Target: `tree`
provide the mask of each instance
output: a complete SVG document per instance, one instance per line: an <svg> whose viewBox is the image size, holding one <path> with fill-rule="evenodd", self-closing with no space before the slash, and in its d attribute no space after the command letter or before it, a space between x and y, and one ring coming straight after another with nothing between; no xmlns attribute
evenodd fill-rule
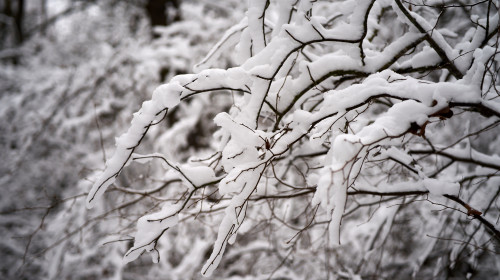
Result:
<svg viewBox="0 0 500 280"><path fill-rule="evenodd" d="M97 177L87 198L87 207L94 207L107 189L132 162L143 163L154 161L164 166L163 181L144 190L114 185L113 189L129 196L124 202L147 196L155 203L137 222L134 244L123 256L128 263L147 251L156 263L164 253L159 253L162 238L176 227L184 228L187 220L217 228L216 238L200 273L210 276L227 253L233 262L246 262L250 256L264 258L269 266L253 262L248 270L255 275L294 276L306 275L373 278L388 277L446 278L455 275L483 277L492 269L500 236L497 224L500 162L498 129L500 113L498 85L498 6L492 1L459 3L451 1L427 1L423 3L400 1L344 1L338 2L292 1L275 3L264 1L250 1L246 16L241 22L228 30L203 61L195 67L197 74L179 75L157 89L134 116L129 130L116 140L116 152L107 162L105 171ZM215 115L214 122L218 128L212 135L208 147L191 149L190 158L181 160L157 150L139 152L141 143L170 113L205 94L223 92L232 97L232 107ZM237 66L225 69L212 68L234 46ZM237 234L246 246L235 252L229 248L237 242ZM203 113L191 111L189 116L203 123ZM160 146L170 145L159 137ZM174 123L172 131L180 130Z"/></svg>
<svg viewBox="0 0 500 280"><path fill-rule="evenodd" d="M2 19L0 23L3 32L6 36L2 38L2 42L1 47L8 43L3 41L6 41L12 37L13 44L19 44L23 42L24 36L23 28L24 6L25 5L24 0L14 1L9 0L5 0L0 3L1 13Z"/></svg>

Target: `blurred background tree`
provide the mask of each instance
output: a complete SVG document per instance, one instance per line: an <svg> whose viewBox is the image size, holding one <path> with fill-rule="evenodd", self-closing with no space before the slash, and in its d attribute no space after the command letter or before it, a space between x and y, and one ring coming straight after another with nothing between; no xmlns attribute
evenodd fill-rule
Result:
<svg viewBox="0 0 500 280"><path fill-rule="evenodd" d="M77 226L68 221L76 221L75 215L88 216L84 207L67 209L68 197L83 198L88 186L83 187L86 178L113 150L113 137L123 132L143 100L150 98L153 89L176 74L188 72L226 28L230 27L243 13L243 8L239 1L225 1L225 5L192 1L153 0L147 1L134 0L128 1L102 0L94 1L47 0L33 1L1 0L0 5L0 156L0 182L2 189L0 200L0 232L5 237L0 240L1 260L0 279L39 279L49 277L63 279L93 277L102 279L113 274L115 269L103 264L99 270L95 266L96 255L86 255L76 247L62 243L49 247ZM50 254L55 250L44 250L50 248L65 252L81 252L79 260L55 259ZM66 213L68 220L62 221L69 227L56 232L48 232L57 216ZM84 263L91 259L94 270L86 270ZM66 262L74 263L82 269L76 269ZM67 238L78 238L76 232ZM200 141L193 136L191 142ZM228 65L229 60L220 63Z"/></svg>

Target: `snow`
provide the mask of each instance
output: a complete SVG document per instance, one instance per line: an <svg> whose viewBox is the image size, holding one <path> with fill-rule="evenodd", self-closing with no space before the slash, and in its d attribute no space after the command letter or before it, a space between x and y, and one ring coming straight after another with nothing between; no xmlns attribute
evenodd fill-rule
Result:
<svg viewBox="0 0 500 280"><path fill-rule="evenodd" d="M164 232L166 230L174 226L178 223L178 217L179 205L165 204L159 212L146 215L140 218L137 223L137 233L136 231L134 246L128 250L123 259L123 263L127 263L133 261L139 257L144 251L150 252L154 252L158 239ZM153 256L153 261L158 263L159 257L157 254Z"/></svg>
<svg viewBox="0 0 500 280"><path fill-rule="evenodd" d="M454 196L458 195L460 189L460 185L458 183L446 182L439 180L427 178L423 180L423 184L426 189L429 190L430 194L437 196L448 195L454 195Z"/></svg>
<svg viewBox="0 0 500 280"><path fill-rule="evenodd" d="M205 166L194 166L186 164L179 167L180 171L189 181L186 185L190 186L189 182L190 183L196 186L201 186L210 182L212 182L217 179L214 172L212 168Z"/></svg>
<svg viewBox="0 0 500 280"><path fill-rule="evenodd" d="M257 176L254 174L261 174L263 171L265 166L261 164L253 167L254 173L241 173L237 170L233 169L227 177L231 177L231 173L243 174L243 176L233 177L233 183L241 185L241 191L231 199L230 204L225 210L225 215L219 227L217 238L214 244L214 248L209 258L206 262L202 269L202 275L206 276L210 276L219 264L228 243L234 243L235 239L234 239L240 224L243 222L246 214L247 200L254 191L260 179L261 175ZM222 180L220 185L223 185L226 181Z"/></svg>
<svg viewBox="0 0 500 280"><path fill-rule="evenodd" d="M254 55L260 52L266 45L265 34L264 29L265 31L264 23L265 17L263 16L265 13L267 2L267 0L255 0L247 2L249 3L247 14L248 22L248 30L251 38L252 46L251 48Z"/></svg>
<svg viewBox="0 0 500 280"><path fill-rule="evenodd" d="M427 46L424 46L423 50L416 55L412 57L411 62L411 67L415 68L424 67L438 63L442 60L441 59L437 53L431 48Z"/></svg>
<svg viewBox="0 0 500 280"><path fill-rule="evenodd" d="M232 27L226 31L222 37L212 48L203 59L193 67L194 72L198 73L203 70L210 68L215 62L218 58L224 54L224 52L230 51L231 46L236 44L239 40L238 36L239 34L241 38L241 34L248 26L248 19L249 18L245 17L237 24Z"/></svg>
<svg viewBox="0 0 500 280"><path fill-rule="evenodd" d="M123 167L127 164L134 149L140 142L149 127L157 117L160 112L169 108L175 107L180 101L180 84L172 84L159 86L154 92L152 100L144 102L140 110L134 114L130 127L126 133L116 139L116 150L112 158L107 161L105 170L94 184L87 198L87 207L92 208L95 204L95 202L115 180L116 176L120 173ZM161 106L156 103L159 98Z"/></svg>
<svg viewBox="0 0 500 280"><path fill-rule="evenodd" d="M173 83L166 84L162 85L155 89L153 93L153 100L158 100L160 105L164 108L172 108L179 104L180 100L180 94L184 88L178 83L173 82ZM154 110L149 110L150 112L154 112ZM150 108L145 108L146 110Z"/></svg>
<svg viewBox="0 0 500 280"><path fill-rule="evenodd" d="M414 159L408 154L407 153L400 150L393 146L381 152L381 155L388 158L392 158L406 165L411 166L414 161Z"/></svg>

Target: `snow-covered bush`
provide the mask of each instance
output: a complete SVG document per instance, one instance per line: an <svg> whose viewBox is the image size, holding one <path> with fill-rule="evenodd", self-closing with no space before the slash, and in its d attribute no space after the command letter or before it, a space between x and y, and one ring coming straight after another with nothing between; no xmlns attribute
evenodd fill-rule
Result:
<svg viewBox="0 0 500 280"><path fill-rule="evenodd" d="M140 217L122 216L137 226L133 245L124 255L125 262L132 262L145 251L151 253L154 263L169 257L168 249L179 246L193 246L185 253L193 256L178 265L167 265L180 270L205 258L201 273L207 277L214 273L237 278L249 275L288 278L318 277L369 278L389 277L444 278L455 275L484 277L490 270L494 271L500 233L496 224L500 213L498 209L500 158L500 108L498 86L498 2L490 1L457 4L453 1L335 1L249 1L246 17L229 29L194 69L196 74L178 75L157 89L134 116L128 131L116 139L116 150L94 183L86 202L88 207L106 207L101 198L108 188L120 193L124 203L135 203L144 198L153 206ZM164 167L144 186L124 185L119 174L142 164ZM219 62L230 57L238 66L220 69ZM203 144L189 148L190 138L203 138ZM166 120L170 128L160 135L156 128ZM152 148L140 144L149 136L156 139ZM199 126L200 135L186 135L192 126ZM187 112L176 122L170 121L180 111ZM210 123L209 114L220 110ZM222 264L221 273L214 270Z"/></svg>
<svg viewBox="0 0 500 280"><path fill-rule="evenodd" d="M154 1L65 1L73 6L45 22L30 1L27 14L34 16L23 24L35 30L20 48L0 51L0 157L0 182L2 186L0 221L1 277L21 279L195 279L203 276L215 279L408 279L445 279L449 278L494 279L499 272L500 112L498 85L498 1L411 1L391 0L309 1L305 0L249 1L246 14L240 10L240 1L183 1L169 26L153 28L156 39L152 40L143 5Z"/></svg>

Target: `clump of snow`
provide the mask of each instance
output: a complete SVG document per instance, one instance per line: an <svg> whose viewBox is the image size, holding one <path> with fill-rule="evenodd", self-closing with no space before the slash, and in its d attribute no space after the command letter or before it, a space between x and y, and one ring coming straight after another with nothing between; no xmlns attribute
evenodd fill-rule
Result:
<svg viewBox="0 0 500 280"><path fill-rule="evenodd" d="M178 223L178 217L179 205L165 204L159 212L146 215L140 218L137 223L137 233L136 231L134 246L128 250L124 256L123 261L126 263L130 262L138 258L144 251L151 252L156 250L157 241L166 230L174 226ZM153 262L158 262L159 258L158 252L153 257Z"/></svg>
<svg viewBox="0 0 500 280"><path fill-rule="evenodd" d="M197 187L214 181L217 179L214 172L212 168L205 166L194 166L189 164L185 164L181 166L180 165L179 170L185 176L181 176L181 179L186 182L184 183L189 186L193 185Z"/></svg>
<svg viewBox="0 0 500 280"><path fill-rule="evenodd" d="M423 180L423 184L426 189L429 190L430 194L435 195L433 196L451 195L455 196L458 195L460 189L460 185L458 183L448 182L440 180L430 178L426 178L424 179Z"/></svg>

